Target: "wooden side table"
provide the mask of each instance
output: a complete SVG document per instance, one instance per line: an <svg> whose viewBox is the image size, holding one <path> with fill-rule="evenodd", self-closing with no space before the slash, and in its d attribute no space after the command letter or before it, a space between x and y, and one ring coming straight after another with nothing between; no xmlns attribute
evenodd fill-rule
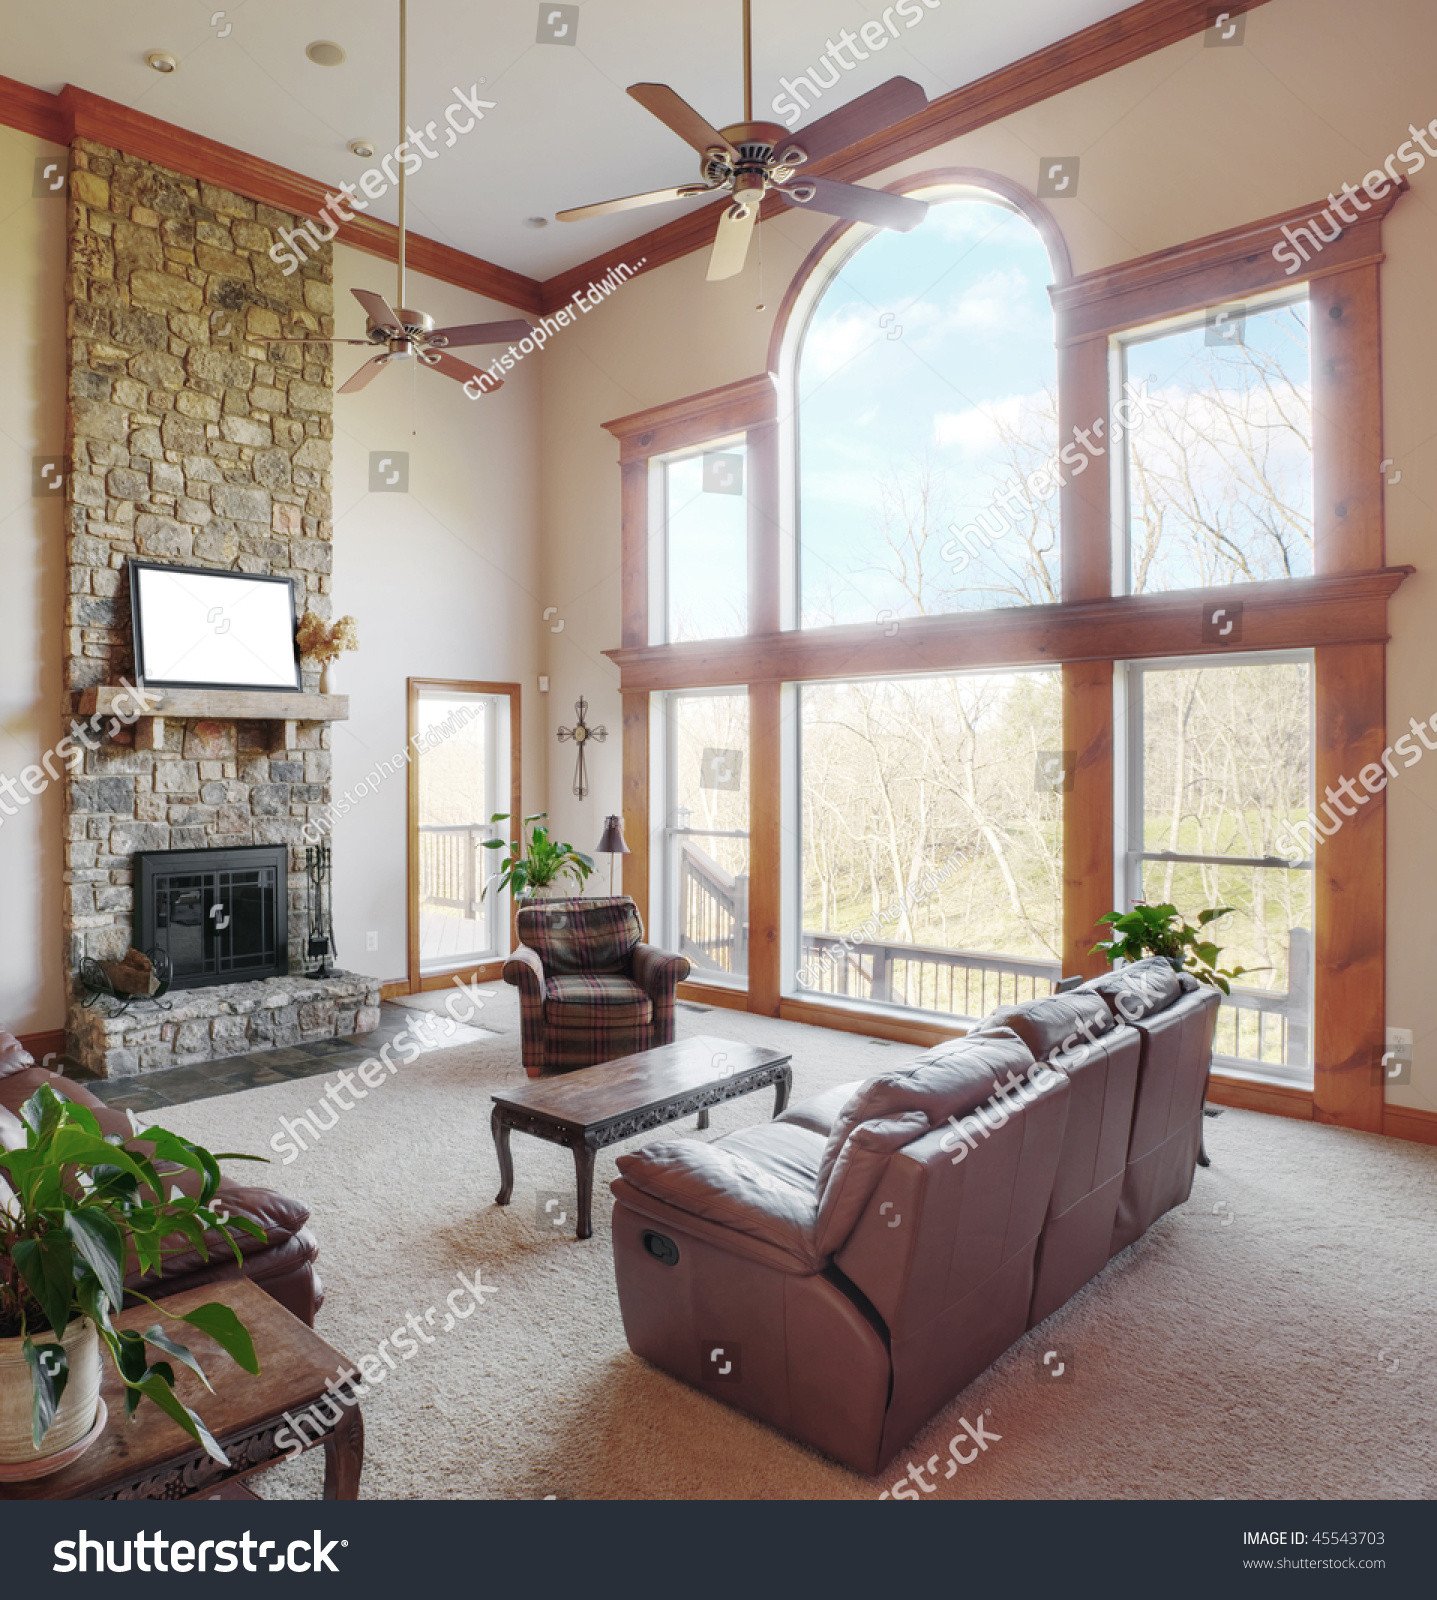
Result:
<svg viewBox="0 0 1437 1600"><path fill-rule="evenodd" d="M102 1392L110 1417L100 1440L76 1462L47 1478L0 1487L0 1500L169 1500L254 1497L241 1481L252 1473L318 1444L325 1451L324 1499L357 1500L363 1456L363 1422L353 1385L359 1374L349 1360L252 1282L241 1278L157 1299L179 1315L211 1300L227 1304L251 1332L260 1366L259 1375L248 1374L197 1328L176 1331L149 1305L128 1310L115 1319L116 1328L146 1328L158 1323L192 1350L216 1390L211 1394L190 1371L178 1366L176 1392L204 1421L231 1461L227 1469L212 1459L151 1401L144 1401L131 1420L124 1419L124 1388L107 1359Z"/></svg>

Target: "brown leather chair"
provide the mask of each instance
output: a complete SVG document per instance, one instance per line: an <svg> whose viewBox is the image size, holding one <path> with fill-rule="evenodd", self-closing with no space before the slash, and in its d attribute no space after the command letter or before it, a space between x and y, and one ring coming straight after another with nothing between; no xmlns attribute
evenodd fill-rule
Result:
<svg viewBox="0 0 1437 1600"><path fill-rule="evenodd" d="M1169 970L1166 978L1132 970L1123 978L997 1013L967 1037L930 1051L909 1066L798 1103L775 1121L707 1142L674 1138L619 1157L613 1228L617 1283L627 1339L633 1351L676 1377L772 1424L861 1472L876 1473L932 1414L1103 1267L1128 1230L1181 1201L1190 1185L1218 995L1186 984Z"/></svg>
<svg viewBox="0 0 1437 1600"><path fill-rule="evenodd" d="M161 1277L148 1277L136 1268L127 1275L126 1286L157 1297L241 1276L249 1278L303 1321L312 1326L324 1295L316 1267L318 1245L307 1225L310 1213L301 1203L269 1189L246 1186L223 1179L216 1198L232 1216L249 1218L266 1231L264 1241L236 1233L244 1265L237 1264L228 1246L216 1235L208 1236L209 1260L190 1247L167 1257ZM133 1136L128 1115L105 1105L81 1084L34 1065L33 1058L12 1035L0 1031L0 1146L11 1148L25 1139L19 1109L42 1084L49 1084L60 1096L90 1109L107 1135ZM175 1170L174 1182L183 1189L198 1181L193 1174Z"/></svg>
<svg viewBox="0 0 1437 1600"><path fill-rule="evenodd" d="M581 1068L673 1042L675 988L691 971L688 959L644 943L642 923L635 903L626 896L556 898L522 905L515 919L519 944L503 965L504 980L520 990L522 1059L528 1076Z"/></svg>

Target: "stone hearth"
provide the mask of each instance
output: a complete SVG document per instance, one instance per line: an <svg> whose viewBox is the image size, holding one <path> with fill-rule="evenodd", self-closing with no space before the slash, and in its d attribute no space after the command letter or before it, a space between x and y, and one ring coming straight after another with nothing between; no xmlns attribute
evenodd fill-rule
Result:
<svg viewBox="0 0 1437 1600"><path fill-rule="evenodd" d="M70 1016L68 1052L82 1063L103 1062L106 1076L121 1077L303 1043L373 1031L380 1022L380 981L360 974L338 973L325 979L292 976L178 992L166 998L173 1008L167 1012L145 1004L116 1017L79 1006Z"/></svg>

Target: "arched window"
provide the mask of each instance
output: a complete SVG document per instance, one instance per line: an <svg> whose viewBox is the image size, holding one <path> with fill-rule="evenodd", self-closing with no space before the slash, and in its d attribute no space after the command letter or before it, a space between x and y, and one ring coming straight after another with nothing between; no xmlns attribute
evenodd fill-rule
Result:
<svg viewBox="0 0 1437 1600"><path fill-rule="evenodd" d="M1060 597L1057 365L1049 285L1067 274L1032 219L1014 201L993 189L949 184L921 192L932 204L927 220L910 233L877 232L854 247L842 238L811 281L807 314L794 317L787 366L796 404L795 425L799 625L805 627L1057 601Z"/></svg>

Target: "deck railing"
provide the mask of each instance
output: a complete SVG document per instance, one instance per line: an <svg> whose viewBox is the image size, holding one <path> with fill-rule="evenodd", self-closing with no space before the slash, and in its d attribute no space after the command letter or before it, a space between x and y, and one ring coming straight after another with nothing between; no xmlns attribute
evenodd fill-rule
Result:
<svg viewBox="0 0 1437 1600"><path fill-rule="evenodd" d="M492 828L484 823L458 825L421 825L419 829L421 905L457 909L465 919L477 920L484 883L484 865L479 854L481 841L494 835Z"/></svg>

